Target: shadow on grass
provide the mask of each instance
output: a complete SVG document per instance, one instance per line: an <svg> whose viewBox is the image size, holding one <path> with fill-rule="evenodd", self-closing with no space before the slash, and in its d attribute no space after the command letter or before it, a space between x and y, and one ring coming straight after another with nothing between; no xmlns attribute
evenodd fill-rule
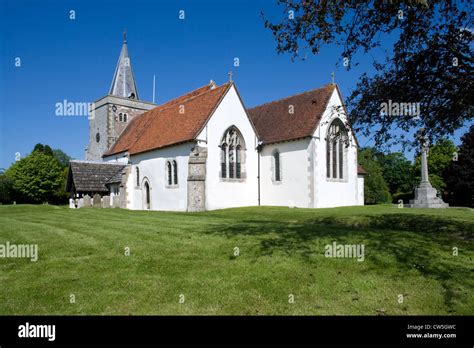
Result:
<svg viewBox="0 0 474 348"><path fill-rule="evenodd" d="M470 292L474 291L474 284L472 280L472 270L467 262L461 267L452 258L452 246L458 245L460 249L473 250L474 221L456 220L440 216L404 214L382 214L373 216L343 217L327 217L298 221L272 221L245 220L231 224L227 223L213 226L207 229L208 233L224 235L229 237L248 236L255 236L260 240L258 257L271 255L277 252L292 256L297 255L312 263L316 255L324 255L324 246L333 242L340 244L365 244L369 270L394 278L402 278L405 272L416 270L424 277L435 279L444 289L444 301L450 313L455 313L454 300L461 301L465 293L460 293L460 283L469 288Z"/></svg>

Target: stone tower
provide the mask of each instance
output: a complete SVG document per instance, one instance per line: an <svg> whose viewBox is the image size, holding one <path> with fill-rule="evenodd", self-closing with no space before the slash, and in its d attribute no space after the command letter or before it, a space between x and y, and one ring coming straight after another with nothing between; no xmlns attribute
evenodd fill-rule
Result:
<svg viewBox="0 0 474 348"><path fill-rule="evenodd" d="M128 51L126 36L124 32L123 44L110 89L108 95L94 102L91 107L89 118L89 141L86 150L86 160L98 161L102 161L102 156L115 142L133 118L142 113L155 107L156 105L152 103L139 100L139 96Z"/></svg>

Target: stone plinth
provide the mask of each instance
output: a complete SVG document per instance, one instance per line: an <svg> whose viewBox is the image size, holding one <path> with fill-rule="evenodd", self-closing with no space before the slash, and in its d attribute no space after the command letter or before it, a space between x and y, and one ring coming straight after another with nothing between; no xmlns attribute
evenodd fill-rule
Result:
<svg viewBox="0 0 474 348"><path fill-rule="evenodd" d="M437 196L437 192L435 188L433 188L429 182L422 182L415 190L415 196L413 200L410 200L408 207L417 208L447 208L449 205L443 201L440 197Z"/></svg>

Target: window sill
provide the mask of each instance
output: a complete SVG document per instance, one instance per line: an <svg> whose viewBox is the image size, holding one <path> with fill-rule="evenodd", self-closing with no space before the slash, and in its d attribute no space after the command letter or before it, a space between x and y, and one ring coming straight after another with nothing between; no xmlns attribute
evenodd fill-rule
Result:
<svg viewBox="0 0 474 348"><path fill-rule="evenodd" d="M343 179L329 178L326 177L326 181L330 182L334 182L347 183L348 181L347 179Z"/></svg>
<svg viewBox="0 0 474 348"><path fill-rule="evenodd" d="M179 187L178 183L177 185L166 185L165 188L168 189L175 189L179 188Z"/></svg>
<svg viewBox="0 0 474 348"><path fill-rule="evenodd" d="M244 178L220 178L220 181L222 182L226 182L237 183L244 182L247 180Z"/></svg>

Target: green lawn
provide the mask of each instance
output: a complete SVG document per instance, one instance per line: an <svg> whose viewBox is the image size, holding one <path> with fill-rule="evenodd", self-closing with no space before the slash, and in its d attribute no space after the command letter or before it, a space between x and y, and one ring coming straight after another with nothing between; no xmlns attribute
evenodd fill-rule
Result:
<svg viewBox="0 0 474 348"><path fill-rule="evenodd" d="M135 211L116 209L85 209L73 210L66 207L18 205L0 207L0 244L38 244L39 258L36 263L26 259L0 258L0 315L95 314L127 315L176 314L272 315L277 314L328 315L470 315L474 314L474 211L470 209L400 209L391 205L321 209L294 209L279 207L240 208L200 213L182 213ZM363 262L347 258L325 258L324 246L335 241L342 244L365 244L365 258ZM125 247L130 247L131 256L124 256ZM458 247L459 255L453 257L453 247ZM233 256L236 246L240 251L240 256ZM75 295L75 303L70 303L70 293ZM288 303L290 293L294 296L294 303ZM180 294L184 294L184 303L179 303ZM397 302L403 293L403 303Z"/></svg>

